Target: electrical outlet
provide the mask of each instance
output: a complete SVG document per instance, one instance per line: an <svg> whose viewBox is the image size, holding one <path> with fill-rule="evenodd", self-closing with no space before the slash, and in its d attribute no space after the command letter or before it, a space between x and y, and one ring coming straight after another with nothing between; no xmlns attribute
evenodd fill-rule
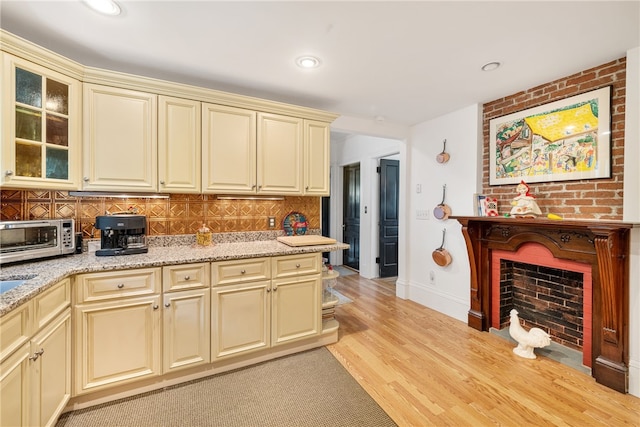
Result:
<svg viewBox="0 0 640 427"><path fill-rule="evenodd" d="M272 217L268 217L268 227L272 229L273 228L275 228L275 217L271 216Z"/></svg>

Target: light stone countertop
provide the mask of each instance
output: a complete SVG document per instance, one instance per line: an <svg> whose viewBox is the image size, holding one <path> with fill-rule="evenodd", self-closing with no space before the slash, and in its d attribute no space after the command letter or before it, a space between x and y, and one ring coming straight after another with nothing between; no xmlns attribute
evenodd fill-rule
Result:
<svg viewBox="0 0 640 427"><path fill-rule="evenodd" d="M0 316L4 315L65 278L76 274L114 270L119 270L181 264L286 255L335 251L348 249L349 245L339 242L335 244L295 247L288 246L276 240L217 243L208 247L199 247L195 245L177 245L158 247L149 247L148 253L144 254L98 257L91 253L76 254L40 261L1 266L0 280L11 280L30 279L19 286L0 294Z"/></svg>

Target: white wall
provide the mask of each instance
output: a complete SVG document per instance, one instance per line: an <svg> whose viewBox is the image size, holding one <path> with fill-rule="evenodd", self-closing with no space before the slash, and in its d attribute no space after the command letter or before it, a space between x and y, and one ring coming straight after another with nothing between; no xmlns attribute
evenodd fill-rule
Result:
<svg viewBox="0 0 640 427"><path fill-rule="evenodd" d="M480 170L482 164L481 151L481 105L477 104L415 126L411 130L408 146L410 169L408 192L408 239L406 243L408 256L408 280L398 294L457 319L466 322L469 303L470 270L466 248L459 223L454 219L438 220L433 215L433 209L442 201L443 187L446 183L446 194L445 203L451 207L452 215L473 215L473 196L481 187ZM440 267L432 259L432 252L442 244L443 229L447 229L444 246L451 254L453 261L448 267ZM437 163L436 156L443 150L443 139L447 139L446 150L450 155L450 160L444 164ZM427 212L427 219L418 219L418 212Z"/></svg>
<svg viewBox="0 0 640 427"><path fill-rule="evenodd" d="M640 168L636 167L640 164L640 46L627 52L625 131L625 141L624 162L626 166L624 172L624 199L623 216L624 220L640 223ZM632 229L630 263L630 301L629 305L630 321L629 334L630 338L629 349L629 392L634 395L640 397L640 228Z"/></svg>
<svg viewBox="0 0 640 427"><path fill-rule="evenodd" d="M331 141L331 189L330 212L330 236L342 241L343 185L343 166L359 163L360 167L360 275L366 278L373 278L378 277L379 273L375 259L378 255L378 229L377 225L379 212L378 190L379 192L378 178L376 170L380 158L386 158L392 156L400 161L401 174L400 181L400 211L404 213L405 180L402 176L406 155L405 144L399 140L360 135L351 135L340 141ZM342 265L342 252L332 252L330 256L330 263ZM400 227L405 227L401 222Z"/></svg>

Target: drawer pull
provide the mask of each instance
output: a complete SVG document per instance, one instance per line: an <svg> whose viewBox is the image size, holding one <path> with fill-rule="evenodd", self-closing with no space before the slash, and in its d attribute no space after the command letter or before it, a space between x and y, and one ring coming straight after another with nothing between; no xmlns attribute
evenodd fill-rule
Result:
<svg viewBox="0 0 640 427"><path fill-rule="evenodd" d="M188 275L187 274L184 278L185 282L186 281L190 280L190 276Z"/></svg>
<svg viewBox="0 0 640 427"><path fill-rule="evenodd" d="M44 350L42 347L40 351L36 351L33 356L31 356L27 359L34 361L38 359L44 352Z"/></svg>
<svg viewBox="0 0 640 427"><path fill-rule="evenodd" d="M296 268L300 268L300 264L298 264L300 263L296 264Z"/></svg>
<svg viewBox="0 0 640 427"><path fill-rule="evenodd" d="M242 271L240 272L242 275L246 274L246 270L242 269L244 270L240 270Z"/></svg>
<svg viewBox="0 0 640 427"><path fill-rule="evenodd" d="M122 283L120 284L119 284L116 286L120 289L124 288L124 284Z"/></svg>

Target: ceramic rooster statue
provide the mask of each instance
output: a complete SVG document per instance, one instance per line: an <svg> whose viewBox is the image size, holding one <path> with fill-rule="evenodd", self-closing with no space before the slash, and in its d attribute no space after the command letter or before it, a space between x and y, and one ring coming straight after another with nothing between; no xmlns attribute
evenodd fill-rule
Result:
<svg viewBox="0 0 640 427"><path fill-rule="evenodd" d="M518 342L518 346L513 349L514 353L524 358L533 359L537 358L532 349L549 346L551 342L550 336L540 328L531 328L528 332L521 326L517 310L513 309L510 312L510 320L509 333L514 340Z"/></svg>

